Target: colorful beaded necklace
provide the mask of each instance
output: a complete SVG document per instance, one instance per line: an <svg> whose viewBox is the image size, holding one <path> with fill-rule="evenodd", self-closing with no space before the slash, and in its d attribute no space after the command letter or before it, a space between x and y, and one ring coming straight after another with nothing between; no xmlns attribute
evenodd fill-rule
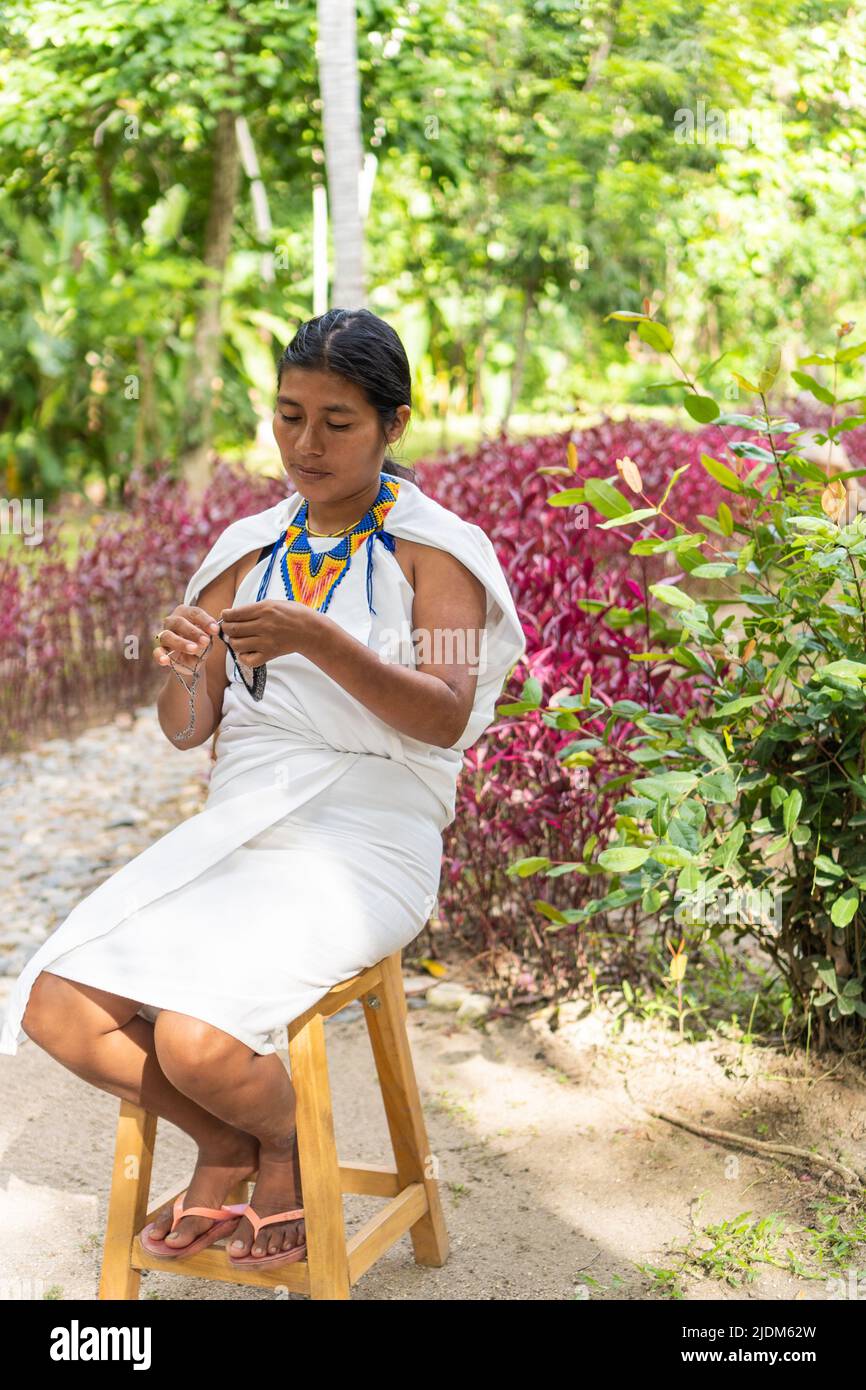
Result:
<svg viewBox="0 0 866 1390"><path fill-rule="evenodd" d="M394 476L382 473L379 493L370 508L334 549L318 553L312 551L307 538L308 499L304 501L295 518L275 542L255 601L261 601L267 592L275 560L279 552L282 578L287 598L322 612L327 610L335 590L348 570L353 556L362 545L367 544L367 598L369 611L375 613L372 603L372 543L377 537L392 554L395 549L395 538L383 530L385 521L399 494L399 480Z"/></svg>

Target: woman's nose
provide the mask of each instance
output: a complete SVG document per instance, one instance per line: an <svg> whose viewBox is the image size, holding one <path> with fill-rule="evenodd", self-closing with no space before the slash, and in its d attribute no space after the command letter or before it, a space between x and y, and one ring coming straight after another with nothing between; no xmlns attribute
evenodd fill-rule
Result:
<svg viewBox="0 0 866 1390"><path fill-rule="evenodd" d="M315 455L319 455L321 451L317 437L311 425L306 425L297 438L295 447L298 452L304 454L309 453Z"/></svg>

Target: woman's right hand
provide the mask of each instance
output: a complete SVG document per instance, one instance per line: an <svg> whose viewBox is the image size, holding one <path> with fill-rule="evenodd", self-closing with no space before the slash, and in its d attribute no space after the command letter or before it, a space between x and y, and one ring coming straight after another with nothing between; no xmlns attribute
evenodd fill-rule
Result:
<svg viewBox="0 0 866 1390"><path fill-rule="evenodd" d="M193 675L193 668L182 665L180 658L194 661L204 655L210 640L217 636L219 629L217 619L200 607L180 604L165 619L160 633L161 643L154 648L154 660L165 667L171 664Z"/></svg>

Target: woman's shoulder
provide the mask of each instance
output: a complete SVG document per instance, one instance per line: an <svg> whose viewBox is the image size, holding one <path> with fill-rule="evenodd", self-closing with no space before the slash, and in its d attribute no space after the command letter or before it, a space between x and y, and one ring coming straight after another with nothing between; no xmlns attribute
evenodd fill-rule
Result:
<svg viewBox="0 0 866 1390"><path fill-rule="evenodd" d="M233 580L236 591L243 581L253 568L270 554L273 544L268 544L251 550L239 558L232 567Z"/></svg>
<svg viewBox="0 0 866 1390"><path fill-rule="evenodd" d="M285 523L287 505L285 500L261 512L236 519L227 525L213 543L188 584L185 599L187 603L195 602L194 596L216 577L237 576L238 582L256 563L265 546L273 545Z"/></svg>

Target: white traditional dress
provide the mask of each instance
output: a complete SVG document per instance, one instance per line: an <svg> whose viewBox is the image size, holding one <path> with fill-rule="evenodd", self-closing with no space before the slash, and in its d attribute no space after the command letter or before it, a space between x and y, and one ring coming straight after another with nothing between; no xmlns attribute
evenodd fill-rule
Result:
<svg viewBox="0 0 866 1390"><path fill-rule="evenodd" d="M10 994L0 1038L0 1053L13 1055L28 1036L20 1026L33 982L42 970L141 1001L140 1014L151 1019L163 1007L205 1020L264 1055L285 1044L285 1027L338 983L411 942L431 915L439 886L443 829L454 819L456 786L464 754L493 720L505 680L527 646L507 581L487 535L401 478L381 473L384 522L354 554L328 599L327 615L384 659L415 667L411 589L393 553L393 536L442 549L458 558L486 587L487 611L480 651L462 657L479 671L473 708L461 738L448 750L408 737L377 717L305 656L293 652L268 662L264 697L254 701L226 648L228 683L205 808L163 836L89 893L26 962ZM266 546L274 549L258 561L236 590L235 607L264 597L288 599L283 578L284 536L305 501L297 491L275 506L227 526L189 582L183 603L194 604L205 587L245 554ZM309 537L312 552L336 551L339 539Z"/></svg>

